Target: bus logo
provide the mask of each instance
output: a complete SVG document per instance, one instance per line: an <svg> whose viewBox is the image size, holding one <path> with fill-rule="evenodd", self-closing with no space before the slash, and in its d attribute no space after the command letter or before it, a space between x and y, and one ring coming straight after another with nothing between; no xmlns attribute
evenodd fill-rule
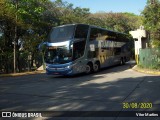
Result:
<svg viewBox="0 0 160 120"><path fill-rule="evenodd" d="M11 117L11 112L2 112L2 117Z"/></svg>

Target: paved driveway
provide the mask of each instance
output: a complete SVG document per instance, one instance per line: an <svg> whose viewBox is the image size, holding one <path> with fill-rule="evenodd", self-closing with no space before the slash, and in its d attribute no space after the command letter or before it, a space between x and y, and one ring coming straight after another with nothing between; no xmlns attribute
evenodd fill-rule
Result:
<svg viewBox="0 0 160 120"><path fill-rule="evenodd" d="M3 111L136 111L160 111L160 76L147 75L143 73L139 73L130 69L133 63L128 63L123 66L116 66L111 68L107 68L102 70L98 73L89 75L79 75L72 77L52 76L48 76L44 74L29 75L16 77L0 77L0 110ZM140 108L134 109L132 108L124 109L123 103L152 103L152 109L144 109ZM128 118L117 117L121 114L117 114L114 118L109 118L118 120L120 119L124 119L128 120ZM61 117L56 119L62 119ZM87 117L86 119L91 119ZM154 119L159 119L158 117ZM68 118L69 120L72 118Z"/></svg>

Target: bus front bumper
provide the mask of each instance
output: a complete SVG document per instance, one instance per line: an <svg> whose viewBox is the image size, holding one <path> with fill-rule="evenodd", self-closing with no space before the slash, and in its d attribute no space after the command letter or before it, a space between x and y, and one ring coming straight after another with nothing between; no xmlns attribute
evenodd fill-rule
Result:
<svg viewBox="0 0 160 120"><path fill-rule="evenodd" d="M72 75L73 73L72 69L68 68L67 69L65 68L46 68L46 74L51 75Z"/></svg>

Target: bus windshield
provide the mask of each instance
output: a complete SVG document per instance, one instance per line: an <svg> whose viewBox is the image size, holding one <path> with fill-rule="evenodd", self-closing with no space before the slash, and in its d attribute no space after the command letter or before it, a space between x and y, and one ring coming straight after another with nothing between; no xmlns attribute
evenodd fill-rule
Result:
<svg viewBox="0 0 160 120"><path fill-rule="evenodd" d="M69 43L70 44L63 45L61 44L61 46L56 45L48 47L48 49L45 56L46 63L53 64L64 64L75 60L82 57L83 56L85 51L86 41L88 33L89 26L87 25L76 25L78 26L72 25L68 25L66 26L56 27L51 31L50 36L50 42L53 43L61 43L65 41L68 41Z"/></svg>
<svg viewBox="0 0 160 120"><path fill-rule="evenodd" d="M67 25L69 26L57 27L53 28L50 33L49 38L49 42L62 42L73 38L74 32L74 30L75 26L73 25Z"/></svg>
<svg viewBox="0 0 160 120"><path fill-rule="evenodd" d="M67 48L67 46L60 46L56 47L49 47L46 53L45 58L46 63L47 63L54 64L52 63L57 64L62 64L66 63L71 62L72 58L72 50Z"/></svg>

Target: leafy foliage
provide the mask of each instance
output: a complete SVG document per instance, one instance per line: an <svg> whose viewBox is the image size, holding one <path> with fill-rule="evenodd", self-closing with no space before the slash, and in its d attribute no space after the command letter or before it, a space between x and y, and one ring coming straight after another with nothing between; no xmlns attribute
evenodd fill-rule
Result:
<svg viewBox="0 0 160 120"><path fill-rule="evenodd" d="M145 8L142 13L143 17L144 17L143 22L145 26L145 28L149 31L151 35L152 45L154 47L159 47L160 45L160 1L158 0L154 0L154 3L150 3L152 2L149 0L147 2L147 4Z"/></svg>
<svg viewBox="0 0 160 120"><path fill-rule="evenodd" d="M13 43L15 39L16 45L16 51L17 71L21 72L21 71L25 70L27 66L29 53L31 53L31 66L38 66L42 64L42 59L38 57L40 53L39 53L37 49L39 44L47 40L47 35L51 29L51 28L55 26L64 24L81 23L89 24L98 26L109 29L127 33L131 30L138 28L141 24L141 17L130 13L99 13L91 14L88 8L73 7L73 4L60 0L51 1L49 0L0 0L0 32L4 34L0 34L0 61L1 65L0 71L5 72L13 72ZM16 3L18 7L16 9ZM17 27L17 30L14 29Z"/></svg>
<svg viewBox="0 0 160 120"><path fill-rule="evenodd" d="M129 31L136 29L142 24L141 17L131 13L116 13L110 12L108 13L103 12L99 13L96 13L91 15L92 19L94 18L95 19L91 22L93 23L94 20L96 24L98 24L98 26L104 27L111 30L122 32L129 33ZM97 23L96 21L101 21Z"/></svg>

